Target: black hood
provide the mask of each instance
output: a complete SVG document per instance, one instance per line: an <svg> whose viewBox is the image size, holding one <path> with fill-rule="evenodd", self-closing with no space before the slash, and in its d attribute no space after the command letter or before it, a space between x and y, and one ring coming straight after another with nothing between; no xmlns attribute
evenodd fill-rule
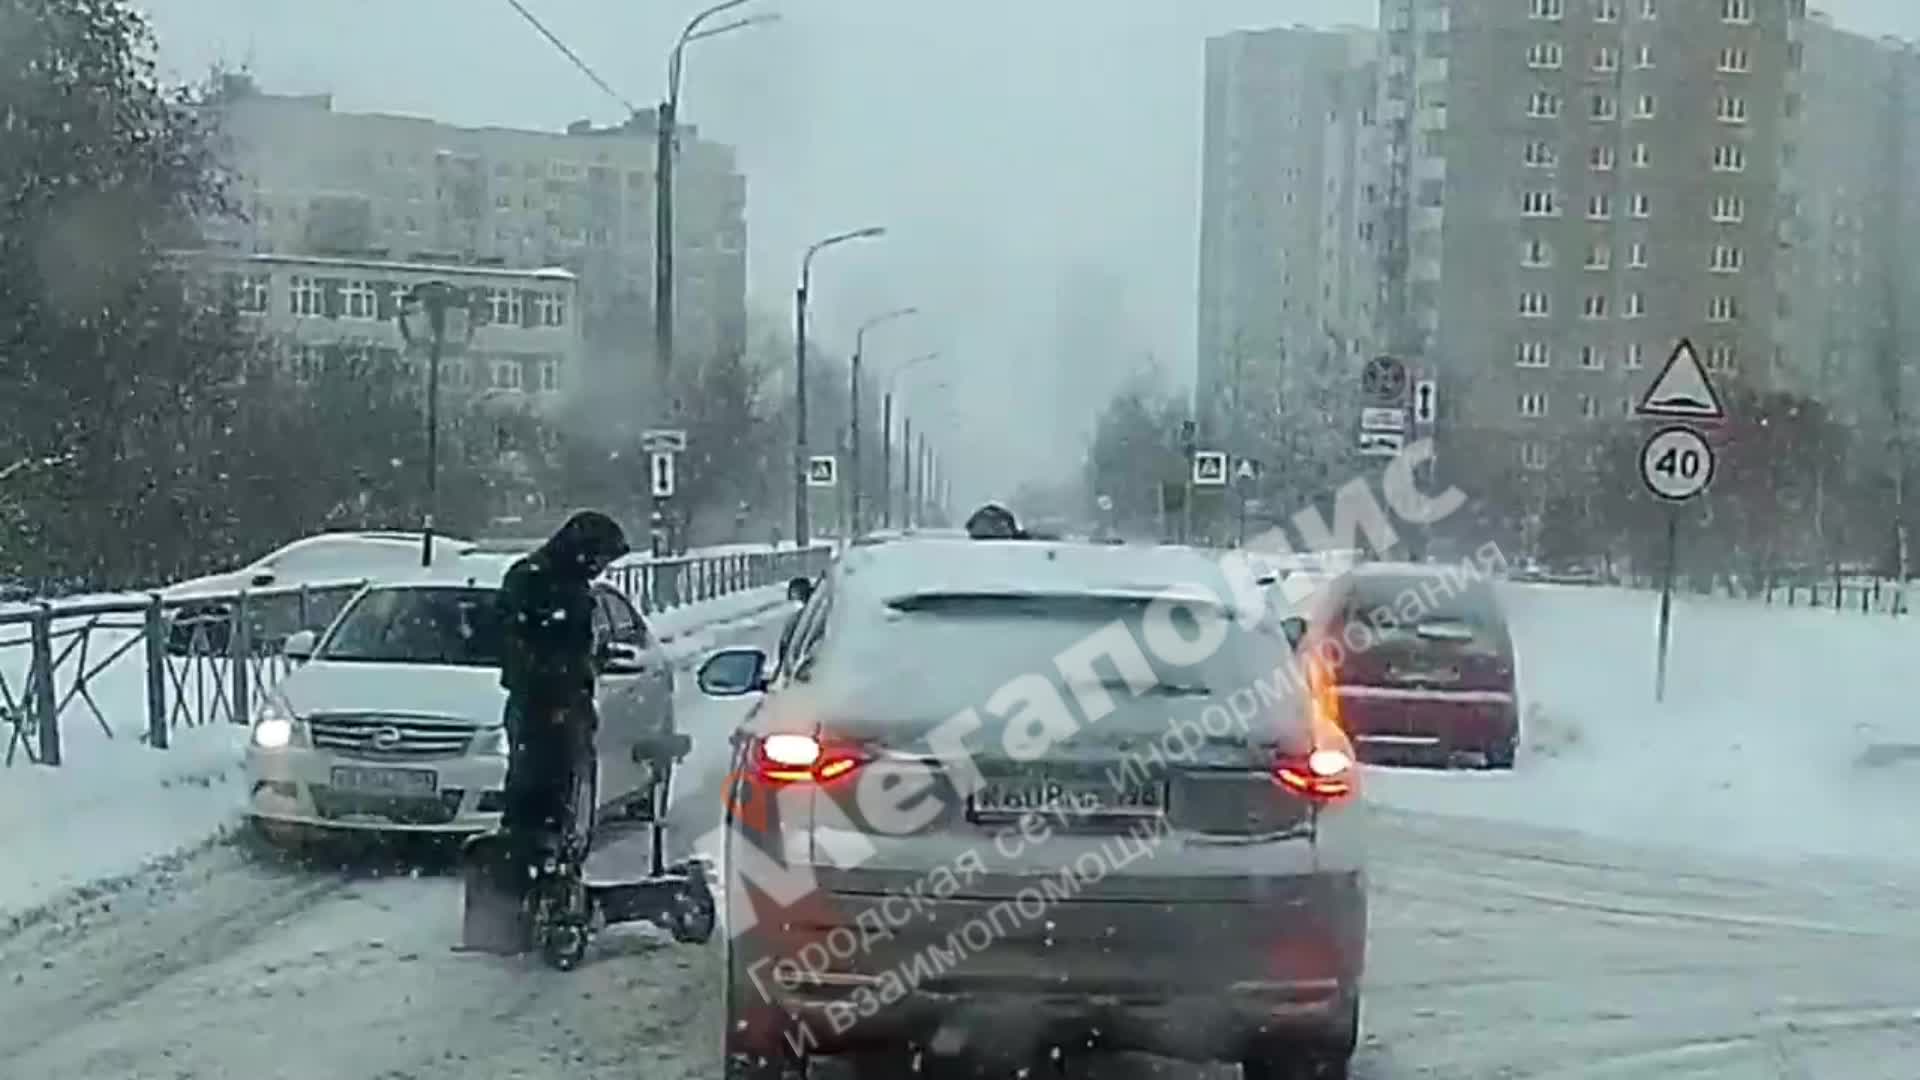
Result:
<svg viewBox="0 0 1920 1080"><path fill-rule="evenodd" d="M590 577L630 551L624 532L616 521L600 511L585 510L576 513L540 548L540 553L549 567L557 573Z"/></svg>

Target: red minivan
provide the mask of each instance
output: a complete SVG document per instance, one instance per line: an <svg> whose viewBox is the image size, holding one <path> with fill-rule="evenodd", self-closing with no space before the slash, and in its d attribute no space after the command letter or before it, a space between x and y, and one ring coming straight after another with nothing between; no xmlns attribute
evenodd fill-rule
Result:
<svg viewBox="0 0 1920 1080"><path fill-rule="evenodd" d="M1464 566L1379 563L1358 567L1322 587L1312 602L1299 645L1317 701L1337 718L1365 761L1453 763L1464 755L1491 769L1512 769L1520 736L1520 714L1512 640L1505 615L1490 581L1467 572Z"/></svg>

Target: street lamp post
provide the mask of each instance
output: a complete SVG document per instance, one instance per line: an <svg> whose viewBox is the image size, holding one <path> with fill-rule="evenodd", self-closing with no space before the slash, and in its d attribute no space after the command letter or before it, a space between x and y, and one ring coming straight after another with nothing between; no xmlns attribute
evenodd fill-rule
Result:
<svg viewBox="0 0 1920 1080"><path fill-rule="evenodd" d="M422 539L422 566L431 566L436 513L438 508L439 440L439 396L441 361L449 338L463 346L472 338L478 323L470 292L444 281L430 281L415 286L403 300L397 318L403 340L410 346L425 340L429 355L429 376L427 396L425 481L427 504L423 516Z"/></svg>
<svg viewBox="0 0 1920 1080"><path fill-rule="evenodd" d="M811 269L814 258L828 248L847 242L883 237L887 230L880 225L837 234L816 242L807 249L803 258L800 279L796 292L795 315L795 436L793 468L795 543L803 546L810 543L811 537L808 514L806 480L808 451L806 358L807 354L807 314L811 283Z"/></svg>
<svg viewBox="0 0 1920 1080"><path fill-rule="evenodd" d="M868 320L858 328L850 368L849 404L849 462L852 486L851 515L851 535L859 535L865 528L865 486L862 465L862 442L860 402L865 336L868 331L890 322L918 313L916 307L905 307L889 311Z"/></svg>
<svg viewBox="0 0 1920 1080"><path fill-rule="evenodd" d="M882 464L881 486L882 490L881 524L883 528L892 528L894 500L892 482L893 434L893 405L897 381L910 370L939 356L939 352L932 352L913 358L893 371L888 380L887 389L883 397Z"/></svg>
<svg viewBox="0 0 1920 1080"><path fill-rule="evenodd" d="M681 409L678 397L671 392L675 358L674 315L675 304L674 171L677 147L677 119L685 47L692 42L779 19L777 14L756 15L704 29L707 20L751 1L727 0L702 10L689 21L669 53L666 93L656 117L656 193L654 313L656 384L652 413L659 427L679 421ZM652 517L656 524L653 545L657 555L667 543L663 531L671 528L670 496L655 496Z"/></svg>

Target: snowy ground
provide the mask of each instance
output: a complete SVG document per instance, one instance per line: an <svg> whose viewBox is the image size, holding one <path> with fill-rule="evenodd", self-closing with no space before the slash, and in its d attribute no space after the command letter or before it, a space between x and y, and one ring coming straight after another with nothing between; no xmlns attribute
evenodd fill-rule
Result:
<svg viewBox="0 0 1920 1080"><path fill-rule="evenodd" d="M1867 744L1920 736L1900 679L1920 629L1908 621L1683 600L1678 612L1670 702L1651 704L1651 597L1608 590L1540 587L1512 591L1532 723L1520 769L1510 776L1374 770L1373 926L1364 1041L1355 1073L1366 1080L1485 1080L1490 1077L1912 1080L1920 1068L1920 867L1914 799L1920 763L1869 770L1854 763ZM112 1076L138 1080L247 1075L264 1080L542 1078L718 1080L718 950L666 947L647 932L613 936L574 974L451 953L459 887L447 877L296 871L261 864L214 844L0 936L0 1054L10 1077ZM681 726L698 740L672 814L683 838L712 823L726 737L742 706L681 698ZM1098 1076L1231 1076L1136 1059L1100 1065ZM712 638L769 642L773 623Z"/></svg>

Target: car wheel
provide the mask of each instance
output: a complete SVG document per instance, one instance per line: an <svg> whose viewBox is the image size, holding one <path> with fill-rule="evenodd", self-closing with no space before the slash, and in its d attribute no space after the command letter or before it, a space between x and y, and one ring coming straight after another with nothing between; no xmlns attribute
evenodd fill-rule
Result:
<svg viewBox="0 0 1920 1080"><path fill-rule="evenodd" d="M1485 754L1486 768L1493 770L1510 770L1514 768L1517 756L1517 737L1488 748Z"/></svg>
<svg viewBox="0 0 1920 1080"><path fill-rule="evenodd" d="M1352 1057L1359 1043L1360 1001L1357 991L1350 991L1346 997L1344 1015L1334 1028L1321 1034L1276 1041L1265 1045L1256 1044L1242 1062L1243 1080L1349 1080Z"/></svg>
<svg viewBox="0 0 1920 1080"><path fill-rule="evenodd" d="M727 947L723 993L725 1004L721 1046L725 1080L804 1080L807 1074L806 1062L792 1050L794 1043L788 1038L790 1019L779 1010L753 1000L754 990L741 984L738 966L740 961L732 948Z"/></svg>

